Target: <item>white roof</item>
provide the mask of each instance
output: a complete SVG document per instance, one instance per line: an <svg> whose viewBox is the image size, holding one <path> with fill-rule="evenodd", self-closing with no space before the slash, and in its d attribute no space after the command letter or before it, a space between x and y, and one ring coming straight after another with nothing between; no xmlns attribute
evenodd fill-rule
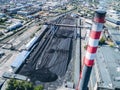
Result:
<svg viewBox="0 0 120 90"><path fill-rule="evenodd" d="M75 89L63 87L59 88L56 90L75 90Z"/></svg>

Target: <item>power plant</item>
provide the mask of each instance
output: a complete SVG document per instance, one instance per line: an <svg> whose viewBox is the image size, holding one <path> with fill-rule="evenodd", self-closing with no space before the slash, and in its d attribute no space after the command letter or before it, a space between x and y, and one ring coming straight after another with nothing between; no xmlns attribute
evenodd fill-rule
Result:
<svg viewBox="0 0 120 90"><path fill-rule="evenodd" d="M96 0L72 0L65 0L60 1L54 0L45 0L41 1L31 0L11 0L13 1L3 3L5 5L1 5L0 14L0 28L1 32L0 39L0 89L3 90L20 90L73 90L120 90L120 37L119 24L120 26L119 17L119 7L120 3L115 0L110 2L103 0L102 1ZM105 5L101 4L105 3Z"/></svg>

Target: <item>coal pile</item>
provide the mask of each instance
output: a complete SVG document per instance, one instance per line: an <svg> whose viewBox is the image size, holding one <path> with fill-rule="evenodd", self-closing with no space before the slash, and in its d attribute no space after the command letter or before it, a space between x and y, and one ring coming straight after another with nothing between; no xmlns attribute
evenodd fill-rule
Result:
<svg viewBox="0 0 120 90"><path fill-rule="evenodd" d="M41 60L37 63L36 68L44 68L42 67L47 68L49 68L50 71L57 74L58 76L62 76L66 74L65 73L67 68L68 59L70 50L71 43L71 39L70 38L64 39L61 38L61 39L54 38L52 41L52 42L45 54Z"/></svg>
<svg viewBox="0 0 120 90"><path fill-rule="evenodd" d="M40 41L37 46L31 54L27 61L24 65L19 72L19 74L21 74L27 76L31 79L32 82L38 81L45 82L49 82L54 81L59 77L57 76L61 77L64 76L68 67L68 65L70 61L72 53L72 46L74 34L74 28L66 27L60 27L54 35L49 33L50 34L45 36L47 37L42 40L44 41ZM62 20L62 24L71 24L71 25L75 23L75 20L70 18L65 18ZM45 41L48 44L44 44ZM48 36L52 35L51 36L51 37Z"/></svg>

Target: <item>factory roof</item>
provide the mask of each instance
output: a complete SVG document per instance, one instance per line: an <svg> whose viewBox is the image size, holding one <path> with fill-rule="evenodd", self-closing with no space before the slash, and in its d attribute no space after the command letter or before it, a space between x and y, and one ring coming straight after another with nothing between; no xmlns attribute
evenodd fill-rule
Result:
<svg viewBox="0 0 120 90"><path fill-rule="evenodd" d="M112 37L113 41L118 45L120 45L120 31L119 30L108 27L109 32Z"/></svg>
<svg viewBox="0 0 120 90"><path fill-rule="evenodd" d="M11 67L15 68L19 68L21 65L25 60L28 56L30 52L26 51L22 51L16 58L15 60L11 65Z"/></svg>
<svg viewBox="0 0 120 90"><path fill-rule="evenodd" d="M32 48L33 44L34 45L38 38L36 36L32 38L30 42L26 45L26 49L28 50Z"/></svg>
<svg viewBox="0 0 120 90"><path fill-rule="evenodd" d="M95 66L97 66L99 72L100 80L102 83L101 85L107 88L113 88L111 89L120 88L120 54L119 50L116 49L118 48L112 48L108 46L103 46L99 48L97 52Z"/></svg>

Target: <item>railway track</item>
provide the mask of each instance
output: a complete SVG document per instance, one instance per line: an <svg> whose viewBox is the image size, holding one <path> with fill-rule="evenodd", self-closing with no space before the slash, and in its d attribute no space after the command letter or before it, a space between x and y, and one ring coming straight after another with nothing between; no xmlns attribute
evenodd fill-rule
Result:
<svg viewBox="0 0 120 90"><path fill-rule="evenodd" d="M15 38L19 36L27 30L27 26L31 24L32 23L34 22L32 21L28 23L27 23L22 27L20 28L10 35L0 40L0 42L4 42L4 43L9 41L13 38Z"/></svg>
<svg viewBox="0 0 120 90"><path fill-rule="evenodd" d="M0 67L13 55L11 54L8 55L1 60L0 63Z"/></svg>

